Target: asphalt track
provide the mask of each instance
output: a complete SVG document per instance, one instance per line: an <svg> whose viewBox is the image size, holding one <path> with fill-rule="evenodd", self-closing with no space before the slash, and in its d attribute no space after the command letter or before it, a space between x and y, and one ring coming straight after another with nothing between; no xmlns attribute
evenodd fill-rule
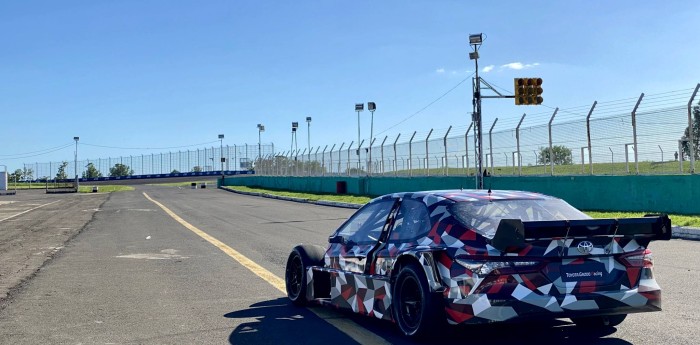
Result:
<svg viewBox="0 0 700 345"><path fill-rule="evenodd" d="M296 203L234 194L215 189L195 190L175 187L137 186L135 191L112 193L78 235L68 242L33 278L16 289L0 312L0 344L66 343L101 344L111 343L308 344L411 343L398 334L393 324L324 308L298 308L291 305L280 290L279 283L289 251L297 243L325 244L328 234L355 210ZM585 332L567 322L451 328L426 343L648 344L697 344L700 334L700 318L698 254L700 242L683 240L652 243L655 259L655 274L664 291L664 312L630 315L622 325L597 332ZM32 211L12 218L17 222L32 219Z"/></svg>

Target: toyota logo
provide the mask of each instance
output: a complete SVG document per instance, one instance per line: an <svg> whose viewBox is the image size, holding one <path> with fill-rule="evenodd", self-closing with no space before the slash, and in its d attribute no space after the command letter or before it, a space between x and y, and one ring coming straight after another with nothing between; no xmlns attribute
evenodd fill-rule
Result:
<svg viewBox="0 0 700 345"><path fill-rule="evenodd" d="M577 247L578 251L582 254L590 254L593 248L593 243L589 241L581 241L578 245Z"/></svg>

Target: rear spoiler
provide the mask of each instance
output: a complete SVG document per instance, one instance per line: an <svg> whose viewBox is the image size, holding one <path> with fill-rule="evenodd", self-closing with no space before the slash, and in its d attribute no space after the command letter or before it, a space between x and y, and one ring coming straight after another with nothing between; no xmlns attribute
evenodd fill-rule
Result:
<svg viewBox="0 0 700 345"><path fill-rule="evenodd" d="M524 247L527 242L541 239L587 237L603 236L630 237L646 242L657 240L670 240L672 235L671 221L667 215L655 215L638 218L604 219L570 220L544 221L530 221L524 222L519 219L501 219L496 232L491 241L491 245L498 250L505 251Z"/></svg>

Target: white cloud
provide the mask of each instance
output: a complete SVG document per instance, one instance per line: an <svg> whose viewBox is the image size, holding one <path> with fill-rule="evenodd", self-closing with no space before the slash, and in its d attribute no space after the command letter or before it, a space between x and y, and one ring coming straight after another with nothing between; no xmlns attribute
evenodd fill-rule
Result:
<svg viewBox="0 0 700 345"><path fill-rule="evenodd" d="M436 70L436 73L440 74L445 73L445 69L444 68L440 68Z"/></svg>
<svg viewBox="0 0 700 345"><path fill-rule="evenodd" d="M494 65L491 65L484 67L483 70L484 73L487 73L493 70L495 67Z"/></svg>
<svg viewBox="0 0 700 345"><path fill-rule="evenodd" d="M511 63L505 64L501 66L501 69L508 68L508 69L519 70L531 68L540 65L539 63L525 64L524 64L520 62L513 62Z"/></svg>

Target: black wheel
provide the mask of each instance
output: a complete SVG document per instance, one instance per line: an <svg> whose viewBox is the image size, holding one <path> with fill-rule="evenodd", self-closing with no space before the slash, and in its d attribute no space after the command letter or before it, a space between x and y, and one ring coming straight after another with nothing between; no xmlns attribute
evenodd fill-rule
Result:
<svg viewBox="0 0 700 345"><path fill-rule="evenodd" d="M303 306L308 302L307 297L308 283L306 273L308 267L315 266L322 266L324 261L324 256L325 252L323 248L317 246L299 245L293 249L288 258L285 273L285 283L288 297L296 306Z"/></svg>
<svg viewBox="0 0 700 345"><path fill-rule="evenodd" d="M444 318L439 307L438 297L430 292L424 272L418 265L408 265L401 269L394 284L393 291L393 299L392 303L394 319L399 328L404 335L412 337L420 337L425 335L430 330L441 324L441 320Z"/></svg>
<svg viewBox="0 0 700 345"><path fill-rule="evenodd" d="M621 315L616 315L596 316L592 317L570 318L578 327L591 328L613 327L618 325L622 323L626 318L627 314L619 314Z"/></svg>

